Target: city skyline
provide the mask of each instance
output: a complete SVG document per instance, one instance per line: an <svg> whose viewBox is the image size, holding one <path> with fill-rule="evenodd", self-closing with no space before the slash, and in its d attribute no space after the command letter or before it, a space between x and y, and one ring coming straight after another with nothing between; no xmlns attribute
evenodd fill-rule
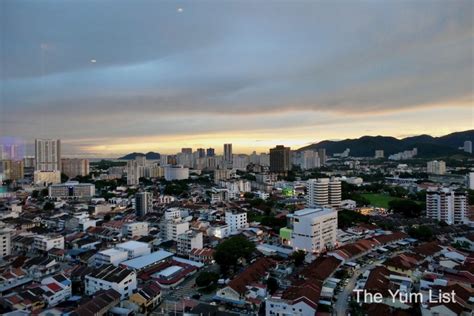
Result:
<svg viewBox="0 0 474 316"><path fill-rule="evenodd" d="M441 2L380 3L370 2L337 3L319 2L287 2L273 3L238 1L222 3L185 1L181 2L119 1L86 2L28 1L2 1L2 48L0 124L0 136L16 136L30 143L35 137L63 139L65 154L93 157L114 157L134 151L173 153L184 147L221 148L221 144L232 143L236 152L262 151L280 144L295 148L326 139L356 138L365 135L383 135L401 137L419 134L441 135L474 127L473 98L473 41L472 1L460 1L448 4Z"/></svg>

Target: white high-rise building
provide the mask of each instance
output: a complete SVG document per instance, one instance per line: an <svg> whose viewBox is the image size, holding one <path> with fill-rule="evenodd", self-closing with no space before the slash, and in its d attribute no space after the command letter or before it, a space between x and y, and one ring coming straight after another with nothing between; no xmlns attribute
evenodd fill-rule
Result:
<svg viewBox="0 0 474 316"><path fill-rule="evenodd" d="M375 150L375 154L374 158L377 159L384 158L384 150Z"/></svg>
<svg viewBox="0 0 474 316"><path fill-rule="evenodd" d="M339 207L341 202L341 183L339 180L326 178L320 178L318 179L311 179L307 181L307 206L310 208L325 206Z"/></svg>
<svg viewBox="0 0 474 316"><path fill-rule="evenodd" d="M160 165L163 166L168 165L168 155L160 154Z"/></svg>
<svg viewBox="0 0 474 316"><path fill-rule="evenodd" d="M290 244L294 250L303 250L312 253L319 253L325 250L331 249L336 246L337 240L337 211L331 208L325 208L320 207L316 208L307 208L286 216L290 219L291 239Z"/></svg>
<svg viewBox="0 0 474 316"><path fill-rule="evenodd" d="M320 161L319 157L318 152L310 150L306 150L298 154L300 155L299 160L299 164L302 170L306 170L310 169L319 168L320 166Z"/></svg>
<svg viewBox="0 0 474 316"><path fill-rule="evenodd" d="M474 172L470 172L468 175L468 179L467 180L468 184L468 188L471 190L474 190Z"/></svg>
<svg viewBox="0 0 474 316"><path fill-rule="evenodd" d="M143 216L147 214L149 212L153 210L153 194L150 192L140 192L135 195L135 207L137 216Z"/></svg>
<svg viewBox="0 0 474 316"><path fill-rule="evenodd" d="M232 167L236 169L242 170L246 170L246 169L249 164L249 157L246 155L233 155L232 161Z"/></svg>
<svg viewBox="0 0 474 316"><path fill-rule="evenodd" d="M127 185L138 185L139 183L139 165L137 161L135 160L129 160L131 161L127 161L126 172L127 170Z"/></svg>
<svg viewBox="0 0 474 316"><path fill-rule="evenodd" d="M186 168L180 165L176 165L174 166L168 166L164 167L164 176L167 181L180 180L184 180L189 178L189 168Z"/></svg>
<svg viewBox="0 0 474 316"><path fill-rule="evenodd" d="M446 173L446 164L444 161L440 160L441 161L433 160L435 161L431 161L427 162L427 173L429 174L433 174L442 175Z"/></svg>
<svg viewBox="0 0 474 316"><path fill-rule="evenodd" d="M472 154L472 141L464 141L463 148L464 151Z"/></svg>
<svg viewBox="0 0 474 316"><path fill-rule="evenodd" d="M59 139L35 139L35 171L55 171L60 170L61 154L61 148Z"/></svg>
<svg viewBox="0 0 474 316"><path fill-rule="evenodd" d="M461 224L468 221L468 197L466 192L456 191L449 188L443 188L441 189L428 189L426 197L426 207L427 217L448 223L449 224Z"/></svg>
<svg viewBox="0 0 474 316"><path fill-rule="evenodd" d="M229 226L230 232L231 234L235 234L239 232L241 229L249 227L248 226L247 217L247 213L245 212L240 212L226 211L225 216L225 221L228 226Z"/></svg>
<svg viewBox="0 0 474 316"><path fill-rule="evenodd" d="M341 181L333 179L332 178L329 182L329 205L336 208L340 206L341 204L342 196L342 192Z"/></svg>

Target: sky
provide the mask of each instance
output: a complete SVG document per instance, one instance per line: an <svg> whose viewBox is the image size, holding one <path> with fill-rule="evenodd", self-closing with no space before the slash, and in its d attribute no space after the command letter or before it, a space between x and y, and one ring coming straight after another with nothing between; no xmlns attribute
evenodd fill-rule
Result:
<svg viewBox="0 0 474 316"><path fill-rule="evenodd" d="M37 137L62 139L64 154L73 156L114 157L131 151L173 153L184 147L214 147L222 153L222 143L233 143L234 152L266 151L274 145L282 144L295 148L326 139L356 138L365 135L383 135L401 137L427 133L436 136L474 128L474 2L468 0L446 1L429 0L409 1L348 0L322 1L228 1L60 0L1 0L0 8L0 136L13 136L30 143Z"/></svg>

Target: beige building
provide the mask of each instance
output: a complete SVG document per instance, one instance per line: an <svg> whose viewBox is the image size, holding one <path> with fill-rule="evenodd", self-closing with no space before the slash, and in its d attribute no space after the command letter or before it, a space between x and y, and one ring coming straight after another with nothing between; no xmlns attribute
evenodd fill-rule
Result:
<svg viewBox="0 0 474 316"><path fill-rule="evenodd" d="M1 160L0 163L0 174L3 174L3 179L6 180L19 180L24 178L24 164L23 160L18 161L10 160Z"/></svg>
<svg viewBox="0 0 474 316"><path fill-rule="evenodd" d="M64 158L62 159L61 160L61 171L70 178L74 178L78 176L87 176L89 173L89 160L87 159L73 158Z"/></svg>
<svg viewBox="0 0 474 316"><path fill-rule="evenodd" d="M57 184L61 183L61 172L58 170L54 171L35 171L34 174L34 184L39 185Z"/></svg>

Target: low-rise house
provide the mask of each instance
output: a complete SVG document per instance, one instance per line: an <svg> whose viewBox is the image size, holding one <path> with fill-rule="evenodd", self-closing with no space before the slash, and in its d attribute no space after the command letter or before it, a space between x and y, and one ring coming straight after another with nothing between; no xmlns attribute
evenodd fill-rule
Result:
<svg viewBox="0 0 474 316"><path fill-rule="evenodd" d="M135 306L134 310L141 314L147 315L153 311L161 302L161 289L159 285L154 282L150 282L142 287L135 293L131 295L128 301Z"/></svg>
<svg viewBox="0 0 474 316"><path fill-rule="evenodd" d="M266 316L284 314L301 316L310 315L315 315L322 291L324 281L333 275L343 261L332 256L326 257L319 257L301 271L293 278L292 283L288 288L273 295L267 298L266 303Z"/></svg>
<svg viewBox="0 0 474 316"><path fill-rule="evenodd" d="M211 264L214 260L213 256L215 251L214 250L214 249L209 248L205 248L199 249L193 248L190 253L189 255L189 259L198 262L206 264Z"/></svg>
<svg viewBox="0 0 474 316"><path fill-rule="evenodd" d="M61 268L59 263L53 258L47 257L41 257L37 256L39 257L34 257L28 260L23 264L22 268L26 271L28 271L28 275L34 279L39 280L49 275L59 272Z"/></svg>
<svg viewBox="0 0 474 316"><path fill-rule="evenodd" d="M110 289L98 292L97 292L92 299L83 304L79 305L77 309L70 316L102 316L108 314L109 310L116 306L120 303L121 297L120 293L113 289Z"/></svg>
<svg viewBox="0 0 474 316"><path fill-rule="evenodd" d="M113 289L119 293L120 293L122 299L128 298L134 291L137 287L137 278L135 272L122 267L116 267L112 265L107 265L93 270L92 272L85 277L85 293L88 295L92 295L101 290Z"/></svg>
<svg viewBox="0 0 474 316"><path fill-rule="evenodd" d="M72 284L71 280L66 277L62 274L58 274L51 277L44 278L41 282L42 285L50 290L51 295L47 295L48 306L54 306L61 302L62 302L69 298L72 294Z"/></svg>
<svg viewBox="0 0 474 316"><path fill-rule="evenodd" d="M269 272L269 269L275 265L273 261L269 259L265 258L260 258L248 267L242 272L229 282L227 286L217 291L215 298L222 301L237 304L241 304L246 302L246 295L249 291L248 286L253 283L257 282L266 277Z"/></svg>

